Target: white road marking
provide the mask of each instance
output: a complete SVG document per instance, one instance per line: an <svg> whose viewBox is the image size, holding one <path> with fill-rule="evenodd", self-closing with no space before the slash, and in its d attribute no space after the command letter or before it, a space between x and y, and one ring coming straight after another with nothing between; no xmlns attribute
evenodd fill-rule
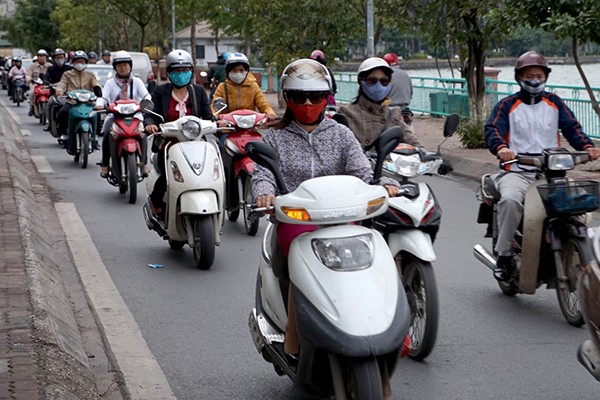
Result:
<svg viewBox="0 0 600 400"><path fill-rule="evenodd" d="M54 173L54 171L51 166L47 160L44 156L36 155L32 155L31 158L35 165L39 173Z"/></svg>
<svg viewBox="0 0 600 400"><path fill-rule="evenodd" d="M62 203L58 202L55 206L61 224L66 236L77 269L91 305L97 316L119 369L123 374L127 391L133 400L168 399L176 399L174 394L165 376L158 363L150 351L142 335L138 326L113 282L96 249L87 230L79 216L73 203Z"/></svg>

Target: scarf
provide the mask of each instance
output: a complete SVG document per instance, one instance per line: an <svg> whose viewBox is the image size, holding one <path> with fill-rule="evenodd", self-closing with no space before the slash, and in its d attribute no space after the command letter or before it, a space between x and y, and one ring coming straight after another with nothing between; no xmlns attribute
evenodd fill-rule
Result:
<svg viewBox="0 0 600 400"><path fill-rule="evenodd" d="M125 100L129 98L128 93L129 86L131 82L131 78L130 76L125 78L123 78L117 75L115 75L114 79L116 84L120 88L119 99L121 100Z"/></svg>
<svg viewBox="0 0 600 400"><path fill-rule="evenodd" d="M176 95L174 91L172 93L172 97L177 103L176 107L175 108L179 113L179 118L183 117L187 115L187 108L186 103L189 97L189 93L186 93L185 97L183 99L179 99Z"/></svg>

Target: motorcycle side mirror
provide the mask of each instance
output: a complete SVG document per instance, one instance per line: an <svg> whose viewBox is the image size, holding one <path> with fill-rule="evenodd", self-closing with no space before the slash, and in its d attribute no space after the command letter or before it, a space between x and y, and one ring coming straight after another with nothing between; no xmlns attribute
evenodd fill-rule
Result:
<svg viewBox="0 0 600 400"><path fill-rule="evenodd" d="M142 110L146 111L147 110L152 110L154 106L152 100L148 99L142 99L140 102L140 106Z"/></svg>
<svg viewBox="0 0 600 400"><path fill-rule="evenodd" d="M266 143L258 141L253 141L246 144L245 149L246 153L253 161L269 170L273 173L278 189L281 194L287 194L287 189L283 179L279 166L279 158L275 149Z"/></svg>
<svg viewBox="0 0 600 400"><path fill-rule="evenodd" d="M217 115L221 113L223 111L228 108L228 106L225 102L223 98L219 97L213 101L213 107L216 111L215 115Z"/></svg>
<svg viewBox="0 0 600 400"><path fill-rule="evenodd" d="M386 156L396 148L398 144L402 142L404 138L404 132L402 128L397 126L386 129L380 136L379 136L369 148L373 147L377 154L377 159L374 168L373 183L377 183L381 177L383 162Z"/></svg>
<svg viewBox="0 0 600 400"><path fill-rule="evenodd" d="M460 117L459 115L455 113L456 114L452 114L446 118L444 125L443 132L443 136L446 138L451 137L456 131L460 122Z"/></svg>

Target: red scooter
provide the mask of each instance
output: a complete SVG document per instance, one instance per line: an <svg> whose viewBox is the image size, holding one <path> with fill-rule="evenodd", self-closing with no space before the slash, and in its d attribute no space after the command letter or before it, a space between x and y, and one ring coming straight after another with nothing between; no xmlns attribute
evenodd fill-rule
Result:
<svg viewBox="0 0 600 400"><path fill-rule="evenodd" d="M47 82L38 77L33 81L34 85L34 99L33 108L34 116L39 119L40 124L45 125L46 123L46 116L45 109L51 95L51 91L50 87Z"/></svg>
<svg viewBox="0 0 600 400"><path fill-rule="evenodd" d="M118 187L121 194L129 193L128 200L130 204L135 204L137 196L137 183L144 179L144 148L143 141L146 141L142 120L134 115L141 112L147 99L140 102L133 100L119 100L107 106L106 111L114 116L110 130L111 139L110 144L111 155L109 173L106 179L112 185Z"/></svg>
<svg viewBox="0 0 600 400"><path fill-rule="evenodd" d="M268 119L267 114L259 113L251 110L243 109L226 114L222 114L219 118L227 123L234 130L226 138L224 144L225 149L223 157L226 179L226 208L229 221L236 222L242 209L243 210L245 227L247 234L253 237L257 232L259 225L259 219L256 214L250 212L249 207L252 203L252 187L251 182L254 163L246 154L245 147L248 142L259 140L261 136L256 127L266 123Z"/></svg>

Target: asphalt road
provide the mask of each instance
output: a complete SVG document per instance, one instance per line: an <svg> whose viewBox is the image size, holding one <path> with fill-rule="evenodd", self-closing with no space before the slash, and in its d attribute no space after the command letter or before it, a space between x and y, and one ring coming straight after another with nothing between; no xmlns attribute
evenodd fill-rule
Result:
<svg viewBox="0 0 600 400"><path fill-rule="evenodd" d="M168 244L146 228L141 209L144 198L144 182L139 185L138 203L131 206L117 190L99 177L99 168L93 165L100 160L100 152L92 154L89 169L81 169L37 122L26 114L26 107L11 109L22 119L21 128L31 132L28 141L31 151L41 165L47 160L46 177L56 201L74 204L121 295L135 318L150 349L158 361L178 399L297 399L302 397L294 391L288 378L278 376L255 350L247 326L248 315L253 305L255 279L263 224L256 238L246 236L241 222L233 223L226 221L222 234L222 245L217 249L215 264L208 272L194 269L191 250L172 251ZM598 399L598 384L576 360L576 347L587 337L587 330L570 327L560 313L555 292L542 288L534 295L520 295L511 299L501 294L489 271L472 257L472 246L480 240L485 228L475 223L477 204L474 194L475 182L453 178L427 177L445 211L436 246L438 261L434 264L439 291L441 314L437 346L426 361L417 363L407 359L401 362L392 379L394 399L559 399L563 398ZM161 264L164 268L148 268L149 263Z"/></svg>

